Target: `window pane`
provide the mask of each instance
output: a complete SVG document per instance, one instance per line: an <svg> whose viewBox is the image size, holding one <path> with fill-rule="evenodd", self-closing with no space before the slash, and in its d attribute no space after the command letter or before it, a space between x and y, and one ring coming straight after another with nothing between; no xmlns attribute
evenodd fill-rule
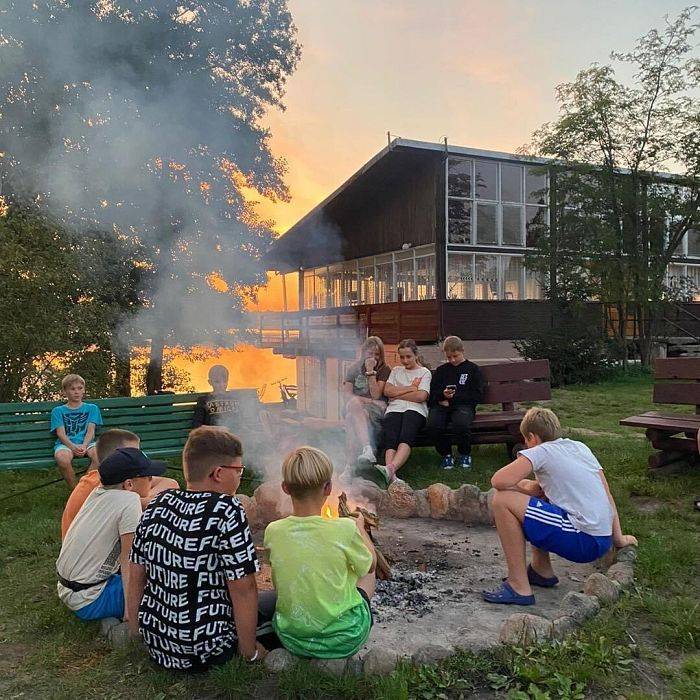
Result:
<svg viewBox="0 0 700 700"><path fill-rule="evenodd" d="M533 271L526 269L525 276L525 288L524 299L535 299L539 300L544 298L544 291L540 281Z"/></svg>
<svg viewBox="0 0 700 700"><path fill-rule="evenodd" d="M303 274L304 276L304 283L303 287L304 291L303 296L304 309L309 309L313 308L314 286L314 270L304 270Z"/></svg>
<svg viewBox="0 0 700 700"><path fill-rule="evenodd" d="M696 257L700 256L700 231L692 229L690 229L687 234L688 242L688 256L692 256Z"/></svg>
<svg viewBox="0 0 700 700"><path fill-rule="evenodd" d="M483 199L498 200L498 163L490 161L476 161L476 197Z"/></svg>
<svg viewBox="0 0 700 700"><path fill-rule="evenodd" d="M499 261L497 256L480 255L475 255L474 294L474 299L491 300L499 299L498 273Z"/></svg>
<svg viewBox="0 0 700 700"><path fill-rule="evenodd" d="M412 257L402 260L400 260L395 263L397 297L397 301L400 295L402 300L406 301L416 299L414 275L414 261Z"/></svg>
<svg viewBox="0 0 700 700"><path fill-rule="evenodd" d="M449 159L448 164L448 195L452 196L469 198L472 197L472 160Z"/></svg>
<svg viewBox="0 0 700 700"><path fill-rule="evenodd" d="M501 163L501 201L522 203L522 186L523 170L522 166L506 164Z"/></svg>
<svg viewBox="0 0 700 700"><path fill-rule="evenodd" d="M329 289L327 268L323 267L324 268L317 268L316 270L314 286L314 304L313 308L327 308L327 297Z"/></svg>
<svg viewBox="0 0 700 700"><path fill-rule="evenodd" d="M523 246L522 219L522 207L503 205L502 212L503 217L502 224L502 244L509 245Z"/></svg>
<svg viewBox="0 0 700 700"><path fill-rule="evenodd" d="M377 262L376 267L376 297L377 303L385 303L393 301L394 288L393 277L393 262Z"/></svg>
<svg viewBox="0 0 700 700"><path fill-rule="evenodd" d="M700 266L696 265L687 265L686 269L687 285L689 293L693 301L697 301L700 295Z"/></svg>
<svg viewBox="0 0 700 700"><path fill-rule="evenodd" d="M427 256L416 258L416 268L417 300L431 299L435 299L435 255Z"/></svg>
<svg viewBox="0 0 700 700"><path fill-rule="evenodd" d="M521 297L521 281L523 266L522 258L516 257L504 256L502 259L504 287L504 300L519 300Z"/></svg>
<svg viewBox="0 0 700 700"><path fill-rule="evenodd" d="M540 235L545 232L547 223L547 208L543 207L527 206L526 209L526 246L531 248L535 246Z"/></svg>
<svg viewBox="0 0 700 700"><path fill-rule="evenodd" d="M374 292L374 265L361 260L359 270L360 285L359 294L359 301L363 304L370 304L375 303Z"/></svg>
<svg viewBox="0 0 700 700"><path fill-rule="evenodd" d="M472 206L470 202L458 200L449 199L448 204L449 226L449 243L467 244L471 244L471 212Z"/></svg>
<svg viewBox="0 0 700 700"><path fill-rule="evenodd" d="M496 205L492 204L483 204L481 203L477 205L477 244L488 245L497 243L496 214Z"/></svg>
<svg viewBox="0 0 700 700"><path fill-rule="evenodd" d="M457 254L449 253L448 258L447 293L447 299L470 299L474 298L472 265L474 256L470 254Z"/></svg>
<svg viewBox="0 0 700 700"><path fill-rule="evenodd" d="M526 202L533 204L547 204L547 181L545 169L542 167L538 168L527 168L526 179Z"/></svg>
<svg viewBox="0 0 700 700"><path fill-rule="evenodd" d="M358 293L357 274L356 263L354 262L346 262L343 267L343 305L356 305L358 302Z"/></svg>

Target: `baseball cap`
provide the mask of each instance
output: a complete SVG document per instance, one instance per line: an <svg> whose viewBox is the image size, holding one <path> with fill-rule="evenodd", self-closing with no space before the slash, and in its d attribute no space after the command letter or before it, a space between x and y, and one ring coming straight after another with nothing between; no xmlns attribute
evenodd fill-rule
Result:
<svg viewBox="0 0 700 700"><path fill-rule="evenodd" d="M164 474L167 468L167 463L160 461L154 461L148 458L140 449L130 447L118 448L102 461L98 468L102 485L115 485L121 483L127 479L150 476L158 476Z"/></svg>

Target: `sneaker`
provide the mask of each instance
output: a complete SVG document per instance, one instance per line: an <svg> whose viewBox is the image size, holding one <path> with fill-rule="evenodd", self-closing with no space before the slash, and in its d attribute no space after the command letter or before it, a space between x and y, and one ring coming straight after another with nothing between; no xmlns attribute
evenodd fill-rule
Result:
<svg viewBox="0 0 700 700"><path fill-rule="evenodd" d="M377 460L375 455L370 445L366 445L363 449L358 458L358 461L365 462L372 464L376 464Z"/></svg>
<svg viewBox="0 0 700 700"><path fill-rule="evenodd" d="M459 455L457 464L460 468L465 469L471 469L472 465L472 460L471 455Z"/></svg>
<svg viewBox="0 0 700 700"><path fill-rule="evenodd" d="M442 466L443 469L448 470L452 470L454 467L454 460L452 455L448 455L443 457Z"/></svg>

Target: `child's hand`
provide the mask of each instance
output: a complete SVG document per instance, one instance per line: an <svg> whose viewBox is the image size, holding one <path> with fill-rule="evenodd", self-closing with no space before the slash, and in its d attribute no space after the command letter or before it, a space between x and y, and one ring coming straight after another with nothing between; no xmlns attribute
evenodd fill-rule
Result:
<svg viewBox="0 0 700 700"><path fill-rule="evenodd" d="M456 391L455 389L445 388L443 392L443 394L447 400L452 399L455 395Z"/></svg>
<svg viewBox="0 0 700 700"><path fill-rule="evenodd" d="M630 535L626 535L622 534L614 544L618 548L622 548L628 546L638 546L638 540L634 536Z"/></svg>
<svg viewBox="0 0 700 700"><path fill-rule="evenodd" d="M374 357L370 357L366 359L365 358L364 366L366 371L368 372L372 372L376 368L376 364L377 364L376 360Z"/></svg>
<svg viewBox="0 0 700 700"><path fill-rule="evenodd" d="M441 401L437 403L442 406L449 407L449 401Z"/></svg>
<svg viewBox="0 0 700 700"><path fill-rule="evenodd" d="M83 456L84 452L82 445L79 445L71 444L71 450L75 456Z"/></svg>
<svg viewBox="0 0 700 700"><path fill-rule="evenodd" d="M421 382L421 378L417 377L418 378L413 379L410 385L416 388L419 387Z"/></svg>

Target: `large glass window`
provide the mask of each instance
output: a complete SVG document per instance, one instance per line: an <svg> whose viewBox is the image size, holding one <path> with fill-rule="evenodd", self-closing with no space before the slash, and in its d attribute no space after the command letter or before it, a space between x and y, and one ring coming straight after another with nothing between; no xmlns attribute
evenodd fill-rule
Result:
<svg viewBox="0 0 700 700"><path fill-rule="evenodd" d="M450 197L457 197L470 198L473 196L472 191L472 160L449 159L448 164L448 193Z"/></svg>
<svg viewBox="0 0 700 700"><path fill-rule="evenodd" d="M447 293L447 299L474 299L474 273L473 269L474 261L474 254L451 253L448 258Z"/></svg>
<svg viewBox="0 0 700 700"><path fill-rule="evenodd" d="M523 294L521 289L523 281L523 272L524 268L522 258L513 256L502 256L503 278L503 298L506 300L518 300L522 298Z"/></svg>
<svg viewBox="0 0 700 700"><path fill-rule="evenodd" d="M475 161L476 198L483 199L498 201L498 163L494 161Z"/></svg>
<svg viewBox="0 0 700 700"><path fill-rule="evenodd" d="M499 256L491 255L475 255L474 288L474 298L482 300L496 300L500 298L499 287Z"/></svg>
<svg viewBox="0 0 700 700"><path fill-rule="evenodd" d="M505 202L522 203L523 199L523 170L522 166L503 163L501 165L501 200Z"/></svg>
<svg viewBox="0 0 700 700"><path fill-rule="evenodd" d="M687 252L688 256L693 257L700 257L700 230L689 229L687 233L687 239L688 243L687 248Z"/></svg>
<svg viewBox="0 0 700 700"><path fill-rule="evenodd" d="M329 295L329 305L332 307L336 307L344 305L343 284L343 266L340 264L329 267L328 273Z"/></svg>
<svg viewBox="0 0 700 700"><path fill-rule="evenodd" d="M329 284L327 268L323 267L324 268L317 268L315 272L314 287L313 308L326 308L328 304Z"/></svg>
<svg viewBox="0 0 700 700"><path fill-rule="evenodd" d="M359 302L362 304L370 304L375 303L375 288L374 265L374 258L364 259L359 261Z"/></svg>
<svg viewBox="0 0 700 700"><path fill-rule="evenodd" d="M394 301L394 289L393 268L392 255L378 256L375 258L376 278L376 303L386 303Z"/></svg>
<svg viewBox="0 0 700 700"><path fill-rule="evenodd" d="M535 246L540 235L546 230L547 222L547 207L526 206L526 246L531 248Z"/></svg>
<svg viewBox="0 0 700 700"><path fill-rule="evenodd" d="M522 214L523 208L519 206L513 206L504 204L502 208L502 245L523 246L523 231Z"/></svg>
<svg viewBox="0 0 700 700"><path fill-rule="evenodd" d="M495 245L498 243L497 220L497 205L488 203L477 203L477 237L476 242L480 245Z"/></svg>
<svg viewBox="0 0 700 700"><path fill-rule="evenodd" d="M355 305L359 302L358 293L358 284L357 265L356 261L350 261L343 264L343 305Z"/></svg>
<svg viewBox="0 0 700 700"><path fill-rule="evenodd" d="M418 300L435 299L435 254L418 256L418 252L416 252L416 258L415 262L416 268L416 297Z"/></svg>
<svg viewBox="0 0 700 700"><path fill-rule="evenodd" d="M457 244L471 244L471 224L472 206L471 202L460 200L449 199L449 242Z"/></svg>
<svg viewBox="0 0 700 700"><path fill-rule="evenodd" d="M525 272L525 280L524 299L531 299L540 300L544 298L544 290L538 275L533 271L526 269Z"/></svg>
<svg viewBox="0 0 700 700"><path fill-rule="evenodd" d="M396 288L397 301L400 297L403 301L415 300L417 297L415 287L414 255L412 250L394 254L395 262Z"/></svg>
<svg viewBox="0 0 700 700"><path fill-rule="evenodd" d="M530 204L535 204L546 205L548 200L547 177L546 172L544 167L528 167L526 174L526 202Z"/></svg>

